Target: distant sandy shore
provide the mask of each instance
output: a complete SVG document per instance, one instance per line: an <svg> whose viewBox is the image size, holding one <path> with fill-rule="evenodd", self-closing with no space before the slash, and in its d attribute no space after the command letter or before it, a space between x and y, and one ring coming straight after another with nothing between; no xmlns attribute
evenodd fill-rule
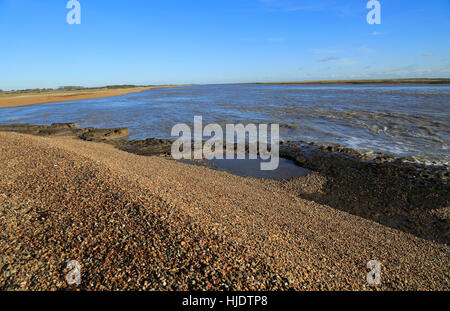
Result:
<svg viewBox="0 0 450 311"><path fill-rule="evenodd" d="M150 87L142 87L124 88L110 89L104 88L67 91L63 90L54 90L41 92L2 94L0 94L0 108L15 107L25 106L39 104L60 102L69 101L88 99L117 96L140 92L151 89L157 88L174 87L172 86L154 86Z"/></svg>

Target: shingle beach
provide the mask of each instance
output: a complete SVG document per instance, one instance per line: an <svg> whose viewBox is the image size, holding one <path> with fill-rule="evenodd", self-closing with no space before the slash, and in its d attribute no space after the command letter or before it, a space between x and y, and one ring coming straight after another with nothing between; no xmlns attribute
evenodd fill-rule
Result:
<svg viewBox="0 0 450 311"><path fill-rule="evenodd" d="M304 192L320 192L326 178L317 173L287 181L274 181L240 177L204 167L185 164L157 156L141 156L124 152L104 143L88 142L72 137L44 137L0 132L0 290L309 290L450 290L450 249L448 245L427 240L333 208L300 198L289 190L301 187ZM373 259L382 263L382 284L375 287L368 285L366 264ZM68 285L65 278L67 273L66 265L69 260L77 260L81 266L81 284L77 287Z"/></svg>

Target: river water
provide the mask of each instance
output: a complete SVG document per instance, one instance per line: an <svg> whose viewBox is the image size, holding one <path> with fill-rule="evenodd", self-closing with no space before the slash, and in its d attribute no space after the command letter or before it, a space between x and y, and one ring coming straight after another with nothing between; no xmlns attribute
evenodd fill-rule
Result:
<svg viewBox="0 0 450 311"><path fill-rule="evenodd" d="M178 123L193 124L194 116L203 116L204 125L208 123L217 123L223 126L228 123L280 123L280 140L299 140L329 144L337 144L359 150L372 150L402 156L409 156L424 162L434 162L448 165L450 158L449 152L450 138L450 86L435 85L267 85L248 84L244 85L211 85L156 89L115 97L46 104L15 108L0 108L0 124L22 123L47 124L58 122L77 122L83 127L129 127L132 139L140 139L152 137L161 138L170 138L171 128Z"/></svg>

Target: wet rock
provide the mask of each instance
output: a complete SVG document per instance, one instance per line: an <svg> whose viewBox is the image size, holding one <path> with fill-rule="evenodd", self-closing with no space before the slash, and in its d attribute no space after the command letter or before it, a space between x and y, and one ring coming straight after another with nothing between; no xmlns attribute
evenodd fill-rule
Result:
<svg viewBox="0 0 450 311"><path fill-rule="evenodd" d="M5 131L21 133L25 134L40 135L44 136L51 135L59 135L68 134L66 135L74 134L78 131L77 126L78 128L78 123L55 123L50 126L44 125L35 125L24 123L26 124L16 124L6 125L0 126L0 131Z"/></svg>
<svg viewBox="0 0 450 311"><path fill-rule="evenodd" d="M103 140L110 140L124 138L129 136L129 132L128 128L115 128L111 129L91 129L79 136L83 139L88 141Z"/></svg>
<svg viewBox="0 0 450 311"><path fill-rule="evenodd" d="M428 166L404 159L396 159L389 155L370 152L358 152L349 148L324 147L314 142L308 146L302 145L294 147L294 144L280 147L280 156L292 160L297 164L327 177L330 181L322 188L323 194L313 197L316 201L346 212L378 222L423 238L450 244L450 238L448 232L449 221L431 214L430 210L448 207L450 203L450 188L448 184L448 167ZM297 189L299 196L303 197L303 189ZM312 199L308 194L305 198Z"/></svg>
<svg viewBox="0 0 450 311"><path fill-rule="evenodd" d="M79 125L76 123L53 123L50 127L55 129L68 129L77 128Z"/></svg>

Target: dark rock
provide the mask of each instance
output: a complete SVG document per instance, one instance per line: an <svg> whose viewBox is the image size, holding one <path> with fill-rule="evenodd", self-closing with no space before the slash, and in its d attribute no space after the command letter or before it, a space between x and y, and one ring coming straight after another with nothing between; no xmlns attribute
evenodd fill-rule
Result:
<svg viewBox="0 0 450 311"><path fill-rule="evenodd" d="M49 127L56 129L66 129L77 128L79 125L76 123L54 123Z"/></svg>
<svg viewBox="0 0 450 311"><path fill-rule="evenodd" d="M128 137L129 136L129 132L128 128L115 128L111 129L91 129L79 136L83 139L88 141L101 140L110 140Z"/></svg>

